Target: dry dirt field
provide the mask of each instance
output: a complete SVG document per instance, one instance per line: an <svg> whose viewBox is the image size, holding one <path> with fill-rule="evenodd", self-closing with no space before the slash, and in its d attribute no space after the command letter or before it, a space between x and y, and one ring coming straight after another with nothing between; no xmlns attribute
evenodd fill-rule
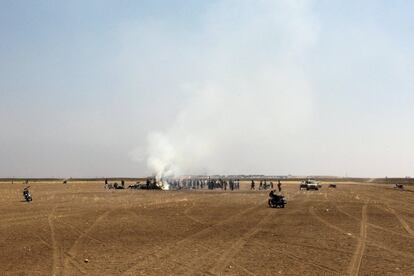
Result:
<svg viewBox="0 0 414 276"><path fill-rule="evenodd" d="M241 191L164 191L104 190L103 183L30 184L34 201L30 203L22 202L21 192L23 184L0 183L0 275L231 275L414 275L414 193L410 191L398 191L387 185L339 183L337 189L328 189L326 184L320 191L299 191L297 183L284 184L283 189L288 201L286 209L271 209L266 206L267 192L248 190L248 184L243 182Z"/></svg>

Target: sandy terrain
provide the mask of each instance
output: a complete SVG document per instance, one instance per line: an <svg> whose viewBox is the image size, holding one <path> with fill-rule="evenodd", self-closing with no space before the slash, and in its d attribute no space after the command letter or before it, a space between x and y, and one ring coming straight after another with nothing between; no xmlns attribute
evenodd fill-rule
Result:
<svg viewBox="0 0 414 276"><path fill-rule="evenodd" d="M103 190L103 183L32 184L33 203L22 202L21 190L24 184L1 183L0 188L0 265L1 275L215 275L227 274L234 275L414 275L414 193L409 191L401 192L384 185L338 184L338 189L328 189L326 185L319 191L299 191L296 183L283 185L288 201L286 209L271 209L266 206L267 192L249 191L247 183L242 183L242 190L236 192L208 191L163 191Z"/></svg>

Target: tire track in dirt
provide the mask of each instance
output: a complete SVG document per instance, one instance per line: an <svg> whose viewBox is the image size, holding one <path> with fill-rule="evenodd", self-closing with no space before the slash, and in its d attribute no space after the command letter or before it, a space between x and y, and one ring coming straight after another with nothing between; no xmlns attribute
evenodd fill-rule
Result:
<svg viewBox="0 0 414 276"><path fill-rule="evenodd" d="M393 209L387 206L386 209L391 213L397 218L401 225L411 237L414 237L414 232L410 227L407 222L403 219L401 215L399 214Z"/></svg>
<svg viewBox="0 0 414 276"><path fill-rule="evenodd" d="M391 230L379 225L367 222L367 224L368 226L385 232L407 238L411 238L411 236L406 234ZM355 220L359 221L360 220L356 217L343 210L343 208L337 205L335 206L337 210L337 211L345 215L354 220Z"/></svg>
<svg viewBox="0 0 414 276"><path fill-rule="evenodd" d="M206 251L205 252L204 257L209 256L214 256L214 258L218 260L222 258L224 256L220 253L215 251L214 249L201 244L197 245ZM203 263L203 262L199 260L198 262L193 262L189 265L186 265L189 273L185 274L184 272L184 275L193 275L197 272L200 272L200 268L203 267ZM255 274L246 268L238 264L234 263L233 262L234 267L238 268L242 270L249 275L251 275L255 276L257 274ZM209 269L205 269L203 273L210 274L212 273L207 270ZM223 231L232 234L231 231L227 230L228 229L223 229ZM228 249L224 251L226 252L230 249ZM198 265L201 263L202 265ZM234 253L237 254L237 252Z"/></svg>
<svg viewBox="0 0 414 276"><path fill-rule="evenodd" d="M181 275L193 275L197 274L202 273L210 275L211 273L204 271L202 272L198 269L203 266L201 265L202 266L195 264L197 263L185 263L174 260L169 259L168 261L178 264L184 267L187 271L186 272L188 273L181 273ZM201 248L206 252L203 256L213 256L216 258L220 258L221 254L217 252L212 249L201 244L196 245ZM246 268L238 264L233 264L235 267L240 269L247 273L248 275L252 275L255 276L255 274ZM184 246L180 249L184 251L189 250L193 249L193 246Z"/></svg>
<svg viewBox="0 0 414 276"><path fill-rule="evenodd" d="M52 245L51 244L52 254L52 275L61 275L62 264L61 259L60 253L61 249L58 247L57 242L55 228L54 224L52 220L52 217L55 213L56 207L54 207L51 212L48 216L48 223L50 230Z"/></svg>
<svg viewBox="0 0 414 276"><path fill-rule="evenodd" d="M360 267L363 255L367 241L367 203L362 208L362 217L360 221L360 230L359 237L355 237L351 235L350 237L357 240L357 245L356 247L350 263L348 267L348 274L353 276L359 274ZM313 216L322 223L331 228L343 234L347 234L347 231L327 221L315 213L314 209L312 206L309 210L311 215Z"/></svg>
<svg viewBox="0 0 414 276"><path fill-rule="evenodd" d="M318 215L315 212L313 207L312 205L309 209L310 214L323 224L324 224L329 227L336 230L337 231L341 233L345 234L348 232L343 229L329 222L322 218Z"/></svg>
<svg viewBox="0 0 414 276"><path fill-rule="evenodd" d="M235 256L249 239L244 239L245 236L252 237L254 235L247 235L253 231L258 232L260 229L257 228L258 224L262 224L266 216L261 218L258 222L253 225L252 229L248 231L243 235L229 248L223 250L218 250L211 248L207 248L206 252L190 263L191 269L186 272L188 273L183 273L183 275L193 275L199 273L211 274L216 275L221 275L224 271L227 265L231 262L231 258ZM234 266L239 268L245 272L250 275L256 275L246 268L238 264L233 263ZM212 264L206 264L204 260L210 260L212 259L217 260ZM232 234L232 232L226 229L219 229L221 230L216 232L226 232ZM211 271L211 269L217 267L217 271ZM259 216L255 212L255 217ZM228 261L226 257L230 259Z"/></svg>
<svg viewBox="0 0 414 276"><path fill-rule="evenodd" d="M271 251L276 252L282 255L285 255L291 258L291 259L299 264L305 264L311 267L314 267L320 270L331 273L331 274L328 275L332 275L332 273L336 274L340 274L340 272L339 271L324 265L318 264L314 262L310 261L308 261L304 258L302 258L298 256L292 251L288 250L284 248L283 250L272 247L268 249ZM259 246L263 247L263 244L257 242L253 242L255 243ZM323 275L327 275L325 274L320 274Z"/></svg>
<svg viewBox="0 0 414 276"><path fill-rule="evenodd" d="M242 266L236 263L232 263L232 258L237 255L244 246L249 240L252 237L261 230L261 226L272 213L268 212L268 208L260 210L268 213L257 221L259 222L254 223L253 227L242 235L233 245L221 252L217 252L212 249L208 250L207 254L204 254L198 259L192 262L191 266L193 269L189 271L191 272L184 275L191 275L195 273L200 273L201 270L204 273L218 275L223 274L225 270L230 263L235 267L239 268L249 275L255 275L253 272ZM203 262L203 259L210 259L209 256L218 256L217 260L213 264L209 264L205 265ZM289 200L293 200L298 194L296 191ZM220 229L220 232L227 232L232 234L232 232L225 229ZM262 204L267 206L267 200L262 203ZM255 213L255 217L257 217L259 213ZM292 211L288 213L296 212L297 211ZM220 225L214 225L217 226L222 226ZM260 204L258 207L260 208Z"/></svg>
<svg viewBox="0 0 414 276"><path fill-rule="evenodd" d="M263 216L258 223L253 226L250 230L246 232L231 246L218 256L221 256L217 260L213 266L209 271L211 274L219 275L223 274L225 270L232 261L232 260L243 248L247 242L259 232L262 228L265 222L267 222L274 213L270 211ZM299 210L292 210L281 214L279 213L277 218L273 222L282 218L281 215L285 216L290 215L298 211ZM254 275L254 273L247 270L246 272ZM237 264L232 263L236 266Z"/></svg>
<svg viewBox="0 0 414 276"><path fill-rule="evenodd" d="M186 246L185 242L191 242L192 239L202 235L207 234L211 231L214 231L215 228L240 216L252 211L252 209L256 209L258 207L254 207L238 213L224 220L213 225L210 225L178 241L173 245L169 247L165 248L161 248L160 250L155 250L146 256L160 260L164 258L163 263L170 260L165 260L165 258L168 258L175 250L184 252L188 250L192 250L194 246ZM200 262L196 262L193 266L186 265L186 270L190 272L190 274L194 274L200 271L198 269ZM217 256L219 254L206 247L201 245L197 245L203 248L207 253L203 256L209 255L213 255ZM131 270L133 270L140 265L144 261L139 261L141 262L127 269L122 275L129 274Z"/></svg>
<svg viewBox="0 0 414 276"><path fill-rule="evenodd" d="M332 268L324 265L315 263L316 262L309 261L304 258L299 257L294 251L289 250L285 248L281 249L279 249L276 247L270 247L269 250L272 251L279 253L279 254L288 256L290 259L299 264L305 264L311 267L312 267L316 268L325 272L324 276L328 274L325 273L329 273L329 275L335 274L339 274L341 273L337 270ZM296 197L298 195L306 195L301 203L301 204L305 204L309 202L310 198L309 193L301 193L301 191L297 191L292 198ZM303 208L299 207L291 212L287 213L290 214L297 212ZM258 246L262 247L264 245L255 241L254 241ZM312 206L308 209L314 213L313 211L313 207ZM286 242L287 245L290 245L292 243ZM335 227L335 226L331 224L331 226Z"/></svg>
<svg viewBox="0 0 414 276"><path fill-rule="evenodd" d="M63 252L63 254L64 254L70 258L69 260L78 270L81 274L86 274L85 270L84 272L83 270L76 261L71 258L66 252ZM53 250L53 246L51 245L38 235L35 235L41 242L43 244L51 250Z"/></svg>
<svg viewBox="0 0 414 276"><path fill-rule="evenodd" d="M24 223L26 223L29 221L43 219L48 218L49 214L39 215L35 215L31 216L31 215L26 216L16 215L18 214L13 214L14 217L11 218L1 219L0 220L1 221L0 228L4 228L9 227L12 225Z"/></svg>
<svg viewBox="0 0 414 276"><path fill-rule="evenodd" d="M73 231L80 235L84 234L84 232L80 229L69 223L61 222L60 223L60 224L65 225L70 228L74 230ZM90 240L94 241L101 244L105 244L105 242L94 237L89 234L88 234L84 237L86 237Z"/></svg>
<svg viewBox="0 0 414 276"><path fill-rule="evenodd" d="M260 203L247 209L241 211L215 224L206 227L197 232L185 237L169 247L160 250L156 250L153 252L147 255L147 257L154 257L159 260L163 258L167 258L173 251L183 245L187 242L199 236L207 234L212 231L215 232L215 228L237 219L244 215L253 212L258 209L261 208L264 202L260 202ZM132 266L123 272L122 275L127 275L130 273L135 274L131 272L140 265L143 261L141 260L139 263ZM202 265L196 264L193 268L193 265L191 271L193 273L200 272L196 269ZM162 253L158 255L157 253Z"/></svg>
<svg viewBox="0 0 414 276"><path fill-rule="evenodd" d="M231 261L242 249L250 238L256 234L260 231L263 224L272 214L268 211L255 226L247 232L242 235L235 243L222 253L220 255L213 267L213 268L209 270L212 274L219 275L224 271Z"/></svg>
<svg viewBox="0 0 414 276"><path fill-rule="evenodd" d="M387 251L397 256L414 260L414 255L410 252L398 250L395 250L377 242L375 242L367 238L366 240L366 244L370 246L375 247L384 251ZM317 216L315 217L327 226L343 234L347 234L347 231L330 223L317 215L314 213L312 214ZM411 238L410 236L405 234L396 232L377 225L376 224L368 223L367 221L366 225L375 228L391 233L397 235L402 236L406 238ZM339 205L335 205L336 209L340 212L349 217L357 221L361 221L358 218L352 215L345 211ZM350 236L351 238L356 239L358 238L354 236Z"/></svg>
<svg viewBox="0 0 414 276"><path fill-rule="evenodd" d="M414 260L414 254L413 254L409 252L396 250L392 249L377 242L372 241L368 239L367 239L366 243L370 246L376 247L382 250L384 250L394 254L401 257L408 258ZM321 222L327 226L343 234L347 234L347 231L330 223L318 215L312 210L310 210L312 215ZM358 238L353 235L349 238L356 239ZM369 225L368 222L367 225Z"/></svg>
<svg viewBox="0 0 414 276"><path fill-rule="evenodd" d="M98 217L92 224L92 225L87 228L75 241L70 249L69 249L67 254L73 259L76 255L78 250L79 244L84 238L89 236L91 231L112 211L109 211L109 210L104 212L100 215ZM66 272L69 259L67 256L64 261L63 266L62 275Z"/></svg>
<svg viewBox="0 0 414 276"><path fill-rule="evenodd" d="M360 228L360 234L358 239L358 243L356 247L355 251L350 263L348 270L349 275L353 276L358 275L359 275L360 268L366 245L367 233L367 204L365 204L362 208L362 216Z"/></svg>
<svg viewBox="0 0 414 276"><path fill-rule="evenodd" d="M309 209L310 214L319 221L323 224L335 230L340 233L345 234L347 234L347 231L327 221L321 217L317 214L315 212L313 207L312 205ZM356 239L356 237L352 236L350 236L351 238ZM336 273L339 273L337 270ZM348 253L350 253L349 251ZM311 262L310 264L312 264Z"/></svg>
<svg viewBox="0 0 414 276"><path fill-rule="evenodd" d="M406 202L408 201L397 200L390 198L384 195L378 194L376 194L376 197L369 196L370 200L384 202L388 203L386 205L392 204L393 205L397 205L399 210L400 209L403 210L407 212L412 212L414 208L414 204L410 203Z"/></svg>
<svg viewBox="0 0 414 276"><path fill-rule="evenodd" d="M301 243L297 243L289 241L290 242L282 241L278 240L278 243L283 244L294 246L316 250L323 251L330 251L338 253L349 254L349 251L336 248L328 247L324 247L312 245L306 245Z"/></svg>
<svg viewBox="0 0 414 276"><path fill-rule="evenodd" d="M407 258L413 260L414 260L414 254L411 253L406 251L396 250L390 248L383 245L379 243L368 240L367 239L367 244L370 246L372 246L394 254L394 255L399 256L403 258Z"/></svg>
<svg viewBox="0 0 414 276"><path fill-rule="evenodd" d="M261 227L274 212L269 212L268 208L261 210L267 213L249 230L242 235L233 245L226 249L221 253L212 252L220 257L217 260L212 266L208 266L204 271L210 274L219 275L223 274L228 265L232 263L232 259L240 252L249 239L259 232L262 228ZM244 267L237 264L233 263L233 265L238 267L250 275L256 275ZM198 269L204 266L196 265L203 262L195 262L192 266ZM293 200L298 194L296 191L289 200ZM283 214L286 215L287 213L291 214L297 211L293 210ZM278 216L278 220L282 217ZM266 200L264 203L268 202ZM258 214L254 215L257 216Z"/></svg>
<svg viewBox="0 0 414 276"><path fill-rule="evenodd" d="M395 250L384 245L380 243L367 239L366 242L369 246L372 246L382 250L387 251L397 256L414 260L414 255L410 252L405 251ZM327 226L343 234L347 234L347 231L336 226L330 223L317 215L313 213L316 217L319 220ZM398 235L406 237L410 237L402 233L399 233L371 223L367 223L367 225L378 229ZM354 220L360 221L360 219L344 211L337 203L336 206L337 210L351 218L356 219ZM368 200L370 202L377 202L383 200L378 198L379 194L374 198L368 197L364 200ZM351 196L347 194L345 195L353 200L356 197L353 195ZM358 239L354 236L349 236L354 239ZM385 197L384 199L389 199ZM402 209L404 208L399 208Z"/></svg>
<svg viewBox="0 0 414 276"><path fill-rule="evenodd" d="M183 213L185 217L186 216L189 219L199 224L204 225L206 224L200 220L189 214L190 210L194 208L195 207L195 203L193 202L191 207L186 209Z"/></svg>

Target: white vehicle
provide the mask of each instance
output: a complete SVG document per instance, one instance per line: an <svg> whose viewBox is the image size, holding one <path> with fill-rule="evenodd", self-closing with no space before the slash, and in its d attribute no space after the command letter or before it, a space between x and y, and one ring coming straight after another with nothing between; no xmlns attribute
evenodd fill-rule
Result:
<svg viewBox="0 0 414 276"><path fill-rule="evenodd" d="M300 190L304 189L309 190L319 190L320 186L320 185L317 181L308 179L309 180L302 181L300 185Z"/></svg>

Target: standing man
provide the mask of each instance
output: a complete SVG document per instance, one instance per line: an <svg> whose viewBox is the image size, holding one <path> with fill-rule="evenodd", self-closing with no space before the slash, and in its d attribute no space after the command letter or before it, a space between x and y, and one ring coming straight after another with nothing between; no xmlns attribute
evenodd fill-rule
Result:
<svg viewBox="0 0 414 276"><path fill-rule="evenodd" d="M278 184L277 184L279 192L281 192L282 188L281 186L283 185L281 184L280 180L278 180Z"/></svg>

